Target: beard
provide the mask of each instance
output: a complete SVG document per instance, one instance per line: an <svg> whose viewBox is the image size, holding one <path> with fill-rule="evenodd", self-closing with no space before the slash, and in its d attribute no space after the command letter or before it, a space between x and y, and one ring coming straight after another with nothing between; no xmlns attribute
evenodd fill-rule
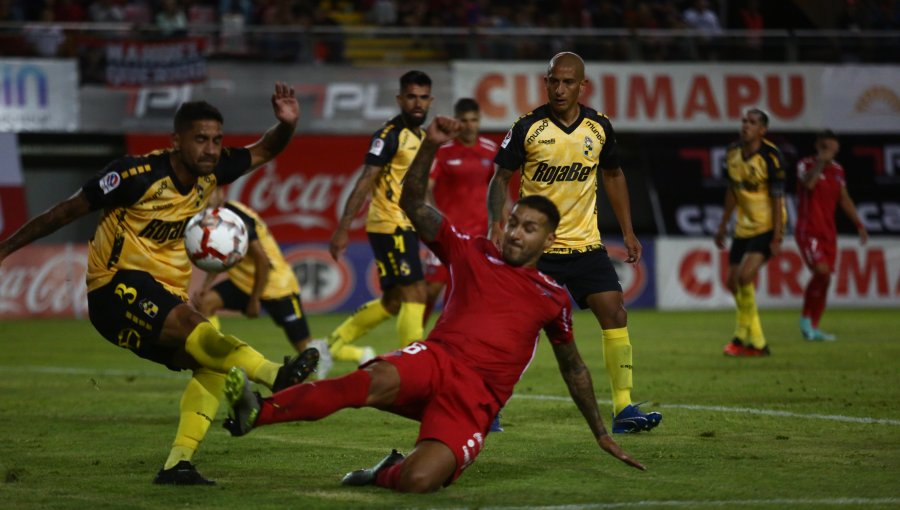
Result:
<svg viewBox="0 0 900 510"><path fill-rule="evenodd" d="M421 118L418 118L406 113L407 112L401 112L401 115L405 123L408 127L418 127L425 123L428 114L427 109Z"/></svg>

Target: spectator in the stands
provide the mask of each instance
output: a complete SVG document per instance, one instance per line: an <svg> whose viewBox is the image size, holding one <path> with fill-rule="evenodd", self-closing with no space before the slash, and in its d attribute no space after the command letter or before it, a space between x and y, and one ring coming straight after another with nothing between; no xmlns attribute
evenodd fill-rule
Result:
<svg viewBox="0 0 900 510"><path fill-rule="evenodd" d="M156 26L160 29L162 36L183 35L186 31L187 25L187 21L185 13L182 7L177 0L161 0L160 8L155 17Z"/></svg>

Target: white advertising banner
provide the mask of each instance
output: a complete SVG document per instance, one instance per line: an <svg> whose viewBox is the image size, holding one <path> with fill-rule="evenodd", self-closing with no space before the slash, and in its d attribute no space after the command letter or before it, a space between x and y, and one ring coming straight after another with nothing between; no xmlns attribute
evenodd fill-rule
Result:
<svg viewBox="0 0 900 510"><path fill-rule="evenodd" d="M254 134L264 132L275 122L269 102L275 81L283 81L293 86L300 105L299 133L358 134L369 135L400 112L395 98L399 92L399 79L410 67L360 68L337 66L311 66L253 63L209 62L208 79L202 82L113 89L102 85L87 85L81 88L81 99L84 103L80 129L85 132L120 132L146 134L171 132L173 115L182 102L204 100L219 108L225 119L224 129L227 134ZM449 70L444 65L422 65L415 68L428 74L433 81L432 95L436 98L429 112L429 119L439 114L452 115L453 99L451 95Z"/></svg>
<svg viewBox="0 0 900 510"><path fill-rule="evenodd" d="M711 238L658 238L656 244L657 309L664 310L704 309L725 309L734 307L733 298L724 283L728 267L728 252L717 250ZM838 253L829 293L829 305L856 307L887 306L897 307L900 303L900 238L873 238L864 246L860 246L856 237L840 237L838 243ZM770 261L760 272L756 287L758 306L772 308L801 306L805 285L810 276L793 239L786 239L782 254Z"/></svg>
<svg viewBox="0 0 900 510"><path fill-rule="evenodd" d="M617 131L738 131L742 111L749 107L760 107L770 114L770 125L780 131L818 130L822 128L821 85L823 66L777 64L755 65L718 64L613 64L586 62L588 86L581 102L608 115ZM454 97L474 97L482 107L482 128L506 131L518 117L547 101L544 79L547 62L474 62L456 61L452 64Z"/></svg>
<svg viewBox="0 0 900 510"><path fill-rule="evenodd" d="M867 133L879 133L883 132L900 134L900 66L854 66L843 66L826 67L823 76L823 97L826 107L826 124L837 131L844 133L858 132Z"/></svg>
<svg viewBox="0 0 900 510"><path fill-rule="evenodd" d="M0 132L47 131L75 131L79 125L79 76L76 60L0 59Z"/></svg>

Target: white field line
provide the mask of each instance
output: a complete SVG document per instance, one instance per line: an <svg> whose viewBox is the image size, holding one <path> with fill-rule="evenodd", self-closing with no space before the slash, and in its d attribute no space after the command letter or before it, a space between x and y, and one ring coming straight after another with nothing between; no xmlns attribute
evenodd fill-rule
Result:
<svg viewBox="0 0 900 510"><path fill-rule="evenodd" d="M651 500L615 503L591 503L572 505L538 506L503 506L483 507L482 510L592 510L628 508L681 507L695 508L699 507L762 506L773 508L785 508L798 505L815 506L861 506L884 505L900 505L900 498L818 498L802 499L784 498L780 499L719 500L715 501L689 500Z"/></svg>
<svg viewBox="0 0 900 510"><path fill-rule="evenodd" d="M657 406L663 409L667 408L734 413L743 414L751 414L786 417L857 423L873 423L891 425L900 425L900 420L879 418L846 416L842 415L830 415L810 413L798 413L786 411L752 408L708 405L674 404L661 403ZM563 401L571 402L571 398L560 396L538 395L524 395L514 394L513 398L537 400ZM597 400L601 403L612 404L610 400Z"/></svg>
<svg viewBox="0 0 900 510"><path fill-rule="evenodd" d="M819 414L813 413L798 413L778 410L710 405L678 404L669 404L659 403L658 408L680 409L728 413L765 415L792 418L809 419L855 423L878 424L900 426L900 420L894 419ZM133 376L163 379L175 379L188 380L187 372L181 373L163 370L153 371L113 369L92 369L73 367L41 366L8 366L0 365L0 372L19 373L36 373L70 375L83 375L97 377L126 377ZM520 399L550 401L571 402L570 397L562 396L523 394L514 394L513 398ZM610 400L597 400L603 404L611 404Z"/></svg>

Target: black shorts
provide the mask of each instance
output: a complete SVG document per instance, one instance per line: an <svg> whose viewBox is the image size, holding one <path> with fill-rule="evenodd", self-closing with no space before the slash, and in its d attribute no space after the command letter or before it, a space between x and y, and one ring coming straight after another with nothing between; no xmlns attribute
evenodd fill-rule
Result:
<svg viewBox="0 0 900 510"><path fill-rule="evenodd" d="M158 342L166 317L177 306L184 303L182 298L168 291L147 272L131 270L119 270L109 283L88 293L89 317L96 330L106 339L117 346L131 350L140 357L166 366L175 371L182 369L171 364L176 353L182 350L182 346L160 346Z"/></svg>
<svg viewBox="0 0 900 510"><path fill-rule="evenodd" d="M733 238L729 254L729 265L739 265L743 257L746 253L755 252L762 253L767 261L771 256L771 251L770 244L774 235L774 230L769 231L749 238Z"/></svg>
<svg viewBox="0 0 900 510"><path fill-rule="evenodd" d="M613 291L622 292L622 288L614 267L604 247L581 253L559 254L543 254L538 262L538 270L554 278L557 282L566 287L578 305L582 309L588 308L587 297L592 294Z"/></svg>
<svg viewBox="0 0 900 510"><path fill-rule="evenodd" d="M415 231L399 229L393 234L367 233L378 268L380 285L383 292L397 285L409 285L423 280L424 276L420 259L418 237Z"/></svg>
<svg viewBox="0 0 900 510"><path fill-rule="evenodd" d="M299 294L291 294L281 298L266 300L261 300L262 307L272 318L275 323L284 329L289 341L293 344L310 336L310 330L304 313L303 313L301 300ZM226 279L214 286L212 290L216 291L222 299L225 309L244 312L249 302L249 295L242 291L230 280Z"/></svg>

